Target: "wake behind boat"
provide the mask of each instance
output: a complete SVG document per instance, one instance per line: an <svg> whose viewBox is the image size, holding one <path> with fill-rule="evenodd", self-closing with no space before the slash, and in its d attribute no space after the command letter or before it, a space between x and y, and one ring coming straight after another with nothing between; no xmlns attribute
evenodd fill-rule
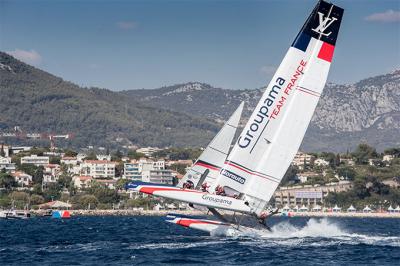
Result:
<svg viewBox="0 0 400 266"><path fill-rule="evenodd" d="M241 224L243 219L229 219L220 213L219 209L232 211L252 218L268 228L265 224L266 219L278 211L268 212L266 208L300 146L326 82L343 14L343 9L326 1L319 1L308 18L292 44L232 149L228 152L239 121L238 114L242 110L235 112L176 188L151 184L130 184L130 188L143 193L189 203L193 206L198 205L204 206L216 217L217 221L176 216L172 216L166 221L187 227L210 232L221 229L244 230L254 230Z"/></svg>

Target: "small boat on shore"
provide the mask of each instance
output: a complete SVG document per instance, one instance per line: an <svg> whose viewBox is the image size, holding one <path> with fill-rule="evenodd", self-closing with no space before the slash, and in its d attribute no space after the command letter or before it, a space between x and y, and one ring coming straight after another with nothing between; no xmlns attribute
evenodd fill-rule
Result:
<svg viewBox="0 0 400 266"><path fill-rule="evenodd" d="M25 210L26 211L10 210L8 211L1 211L0 214L0 218L11 219L27 219L31 217L31 216L30 212Z"/></svg>

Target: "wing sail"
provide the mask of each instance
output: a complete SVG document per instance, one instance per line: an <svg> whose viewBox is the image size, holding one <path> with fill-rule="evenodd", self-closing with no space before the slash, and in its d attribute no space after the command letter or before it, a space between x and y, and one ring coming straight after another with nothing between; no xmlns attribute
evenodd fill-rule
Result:
<svg viewBox="0 0 400 266"><path fill-rule="evenodd" d="M206 183L211 186L217 177L220 170L223 166L228 154L239 123L244 104L244 102L242 102L218 133L210 143L190 169L180 181L177 187L183 187L183 184L187 183L188 181L192 182L194 187L197 185L203 173L207 170L209 171L204 181Z"/></svg>
<svg viewBox="0 0 400 266"><path fill-rule="evenodd" d="M248 201L256 214L260 214L272 196L299 148L325 85L332 58L343 13L343 9L327 2L319 1L289 49L271 81L228 157L215 184L235 190L242 194L242 199Z"/></svg>

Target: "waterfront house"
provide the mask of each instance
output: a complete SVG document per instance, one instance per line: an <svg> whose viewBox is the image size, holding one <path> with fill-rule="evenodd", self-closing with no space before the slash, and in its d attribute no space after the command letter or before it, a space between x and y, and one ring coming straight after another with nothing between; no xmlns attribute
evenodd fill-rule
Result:
<svg viewBox="0 0 400 266"><path fill-rule="evenodd" d="M32 176L24 172L20 171L17 171L11 174L14 178L14 179L20 186L25 187L29 187L33 181Z"/></svg>
<svg viewBox="0 0 400 266"><path fill-rule="evenodd" d="M91 186L91 183L93 179L93 177L89 176L74 176L72 180L75 187L80 190L83 189L87 188Z"/></svg>

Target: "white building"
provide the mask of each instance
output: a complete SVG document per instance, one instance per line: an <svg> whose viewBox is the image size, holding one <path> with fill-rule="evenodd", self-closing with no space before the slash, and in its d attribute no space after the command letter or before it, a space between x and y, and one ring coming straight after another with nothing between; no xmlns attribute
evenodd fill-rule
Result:
<svg viewBox="0 0 400 266"><path fill-rule="evenodd" d="M395 157L394 155L384 155L383 157L383 161L389 162L393 160Z"/></svg>
<svg viewBox="0 0 400 266"><path fill-rule="evenodd" d="M12 146L11 149L12 154L18 154L20 152L29 151L33 148L32 147L26 146Z"/></svg>
<svg viewBox="0 0 400 266"><path fill-rule="evenodd" d="M88 176L90 176L94 178L103 179L107 179L114 178L115 176L115 171L116 163L114 162L102 160L85 160L80 166L81 172L80 170L81 175Z"/></svg>
<svg viewBox="0 0 400 266"><path fill-rule="evenodd" d="M124 163L124 171L123 178L138 181L142 181L142 176L140 171L139 170L139 163Z"/></svg>
<svg viewBox="0 0 400 266"><path fill-rule="evenodd" d="M147 170L142 172L142 179L145 183L146 182L169 185L173 185L174 176L173 175L171 170Z"/></svg>
<svg viewBox="0 0 400 266"><path fill-rule="evenodd" d="M58 181L58 179L60 172L60 165L56 164L49 164L44 167L43 178L43 184L54 183Z"/></svg>
<svg viewBox="0 0 400 266"><path fill-rule="evenodd" d="M7 172L11 172L16 170L16 168L15 164L11 162L11 158L8 158L0 157L0 170L4 170L3 169Z"/></svg>
<svg viewBox="0 0 400 266"><path fill-rule="evenodd" d="M32 164L36 166L44 166L48 164L49 164L49 158L48 156L44 156L30 155L32 156L27 156L21 157L21 164Z"/></svg>
<svg viewBox="0 0 400 266"><path fill-rule="evenodd" d="M91 176L74 176L72 180L74 185L77 189L83 189L87 188L91 186L91 181L92 183L93 179Z"/></svg>
<svg viewBox="0 0 400 266"><path fill-rule="evenodd" d="M311 165L313 162L315 158L313 155L310 155L306 153L302 152L297 152L296 156L295 157L292 162L292 165L298 166L301 170L304 166L305 165Z"/></svg>
<svg viewBox="0 0 400 266"><path fill-rule="evenodd" d="M129 179L140 181L149 182L148 177L150 175L150 171L160 171L165 170L165 161L163 160L159 160L155 161L150 159L142 158L139 160L133 160L132 159L130 163L124 163L124 178ZM171 172L170 170L171 174L172 176L172 170Z"/></svg>
<svg viewBox="0 0 400 266"><path fill-rule="evenodd" d="M314 161L314 165L325 167L329 166L329 162L321 158L319 158Z"/></svg>
<svg viewBox="0 0 400 266"><path fill-rule="evenodd" d="M60 163L70 166L74 166L78 164L78 160L77 157L62 157L60 161Z"/></svg>
<svg viewBox="0 0 400 266"><path fill-rule="evenodd" d="M308 179L314 178L318 176L319 176L319 174L315 172L305 172L297 174L297 178L300 182L301 183L306 183L306 182L310 180Z"/></svg>
<svg viewBox="0 0 400 266"><path fill-rule="evenodd" d="M32 176L21 171L18 171L11 174L14 178L15 180L20 186L25 187L30 186L33 180L32 181Z"/></svg>
<svg viewBox="0 0 400 266"><path fill-rule="evenodd" d="M323 205L325 197L331 192L341 192L350 190L352 187L352 183L348 181L340 181L336 183L328 183L323 186L315 185L294 186L290 187L280 187L274 194L276 204L282 206L288 205L291 206L305 204L306 206L319 205Z"/></svg>
<svg viewBox="0 0 400 266"><path fill-rule="evenodd" d="M96 156L98 160L102 160L111 161L111 155L101 154L97 155Z"/></svg>
<svg viewBox="0 0 400 266"><path fill-rule="evenodd" d="M161 149L156 147L144 147L146 148L141 148L136 150L136 152L145 154L146 156L151 157L154 153L159 151L163 149Z"/></svg>

